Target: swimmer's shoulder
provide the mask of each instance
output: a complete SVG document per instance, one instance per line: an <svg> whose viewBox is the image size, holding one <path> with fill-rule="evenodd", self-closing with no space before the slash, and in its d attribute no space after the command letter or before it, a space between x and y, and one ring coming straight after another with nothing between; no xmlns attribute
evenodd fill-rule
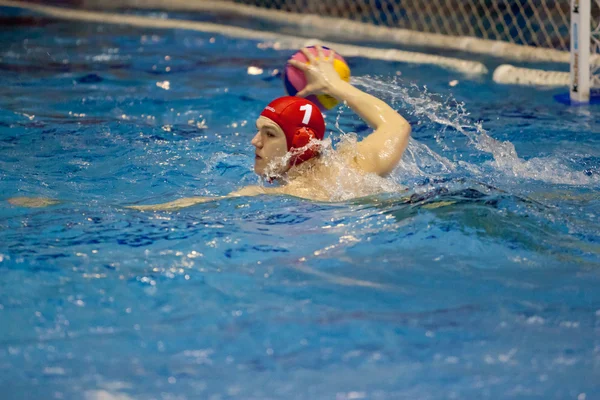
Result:
<svg viewBox="0 0 600 400"><path fill-rule="evenodd" d="M317 201L329 201L330 197L329 190L325 189L330 186L334 180L330 171L326 171L318 168L307 173L301 174L288 181L287 183L276 189L282 194Z"/></svg>
<svg viewBox="0 0 600 400"><path fill-rule="evenodd" d="M347 142L339 143L337 147L334 151L337 159L345 165L343 166L356 170L356 172L363 174L367 172L363 167L363 165L359 159L362 157L358 151L357 146L358 142L356 140L352 140Z"/></svg>

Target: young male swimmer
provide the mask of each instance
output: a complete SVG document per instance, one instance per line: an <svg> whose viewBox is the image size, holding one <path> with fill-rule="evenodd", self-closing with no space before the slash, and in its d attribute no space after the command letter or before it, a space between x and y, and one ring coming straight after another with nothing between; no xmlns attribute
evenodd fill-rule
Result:
<svg viewBox="0 0 600 400"><path fill-rule="evenodd" d="M223 197L248 196L264 194L285 194L315 200L327 201L332 199L328 188L340 185L339 169L331 169L319 156L318 145L311 143L311 139L323 140L325 132L324 120L317 106L302 97L314 94L326 94L345 102L373 128L374 132L358 143L354 151L337 150L344 163L361 174L372 173L382 176L389 174L399 162L410 138L411 128L409 123L386 103L354 87L341 79L333 67L334 51L325 57L321 47L317 47L317 57L305 49L301 50L308 60L308 65L292 59L289 63L304 72L307 79L307 86L295 96L278 98L267 105L256 122L258 130L251 143L255 148L254 172L269 179L281 177L282 186L270 188L259 186L248 186ZM192 197L156 205L131 206L139 210L164 210L185 207L216 199L203 197Z"/></svg>
<svg viewBox="0 0 600 400"><path fill-rule="evenodd" d="M270 180L277 180L282 184L276 187L248 186L222 197L191 197L154 205L129 206L138 210L168 210L186 207L205 202L229 197L252 196L263 194L285 194L313 200L332 201L330 187L357 185L355 181L340 179L340 174L348 172L339 168L331 168L320 155L320 146L311 139L323 140L325 132L325 123L318 107L303 97L313 94L326 94L344 102L373 128L374 132L361 141L352 149L338 149L335 156L354 173L365 175L373 173L382 176L389 174L399 162L408 144L411 131L410 124L386 103L354 87L341 79L333 67L335 56L333 50L326 58L321 47L317 46L317 58L305 49L301 50L308 59L308 64L291 59L290 64L304 72L307 80L307 86L294 97L289 96L276 99L266 106L256 122L258 131L251 142L255 149L254 171ZM12 198L9 202L18 206L23 198ZM340 189L355 192L354 186Z"/></svg>

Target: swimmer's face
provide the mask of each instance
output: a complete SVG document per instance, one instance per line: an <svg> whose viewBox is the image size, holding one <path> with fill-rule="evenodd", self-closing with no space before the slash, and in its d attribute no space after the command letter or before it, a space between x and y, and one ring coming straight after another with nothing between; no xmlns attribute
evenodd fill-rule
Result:
<svg viewBox="0 0 600 400"><path fill-rule="evenodd" d="M289 168L285 167L281 160L287 153L287 143L285 134L281 128L272 120L261 115L256 122L256 126L258 131L251 143L255 148L255 160L254 169L257 174L264 175L268 165L273 162L280 167L271 172L278 173L282 173Z"/></svg>

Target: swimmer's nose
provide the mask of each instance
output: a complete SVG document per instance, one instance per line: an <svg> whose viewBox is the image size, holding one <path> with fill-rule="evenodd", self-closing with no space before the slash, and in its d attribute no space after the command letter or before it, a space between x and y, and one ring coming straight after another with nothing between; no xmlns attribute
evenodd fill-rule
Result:
<svg viewBox="0 0 600 400"><path fill-rule="evenodd" d="M260 134L260 132L258 132L254 137L251 142L252 145L258 148L262 147L262 143L260 139L261 139Z"/></svg>

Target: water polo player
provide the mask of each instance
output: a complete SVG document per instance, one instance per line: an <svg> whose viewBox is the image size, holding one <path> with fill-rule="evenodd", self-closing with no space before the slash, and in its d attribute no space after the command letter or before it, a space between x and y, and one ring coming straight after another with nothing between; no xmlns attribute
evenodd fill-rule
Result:
<svg viewBox="0 0 600 400"><path fill-rule="evenodd" d="M256 123L258 130L251 143L255 148L254 171L269 179L278 179L280 185L276 187L250 186L231 193L227 197L266 194L284 194L316 200L327 201L333 200L331 189L344 190L363 195L356 187L357 179L347 179L347 175L359 175L374 174L385 177L397 166L408 143L411 131L410 124L385 102L354 87L340 77L333 67L335 53L331 50L326 57L322 48L317 46L317 57L305 48L301 50L308 60L308 64L294 59L289 61L292 66L304 72L308 84L295 97L287 96L275 100L265 107ZM375 130L352 148L335 150L335 157L340 163L328 162L319 156L320 150L319 141L324 138L325 124L319 108L304 97L323 93L344 102ZM178 200L164 204L132 207L141 210L170 209L183 207L215 199L213 198L196 197Z"/></svg>
<svg viewBox="0 0 600 400"><path fill-rule="evenodd" d="M308 84L294 97L288 96L277 99L267 105L255 123L258 131L251 142L255 149L254 171L271 181L277 181L280 185L272 187L247 186L224 197L249 196L264 194L285 194L314 200L329 201L336 200L332 190L351 193L355 198L373 193L360 190L378 177L387 175L397 166L408 143L411 131L410 123L383 101L356 88L340 78L333 66L335 53L330 50L326 56L323 49L317 46L316 56L306 49L301 50L308 61L290 60L290 65L304 72ZM324 94L344 102L374 129L372 133L352 146L330 150L329 157L321 157L320 141L325 137L325 124L319 107L303 97ZM130 206L139 210L162 210L175 209L222 198L192 197L155 205ZM362 181L356 177L367 177ZM18 200L11 203L18 204Z"/></svg>

